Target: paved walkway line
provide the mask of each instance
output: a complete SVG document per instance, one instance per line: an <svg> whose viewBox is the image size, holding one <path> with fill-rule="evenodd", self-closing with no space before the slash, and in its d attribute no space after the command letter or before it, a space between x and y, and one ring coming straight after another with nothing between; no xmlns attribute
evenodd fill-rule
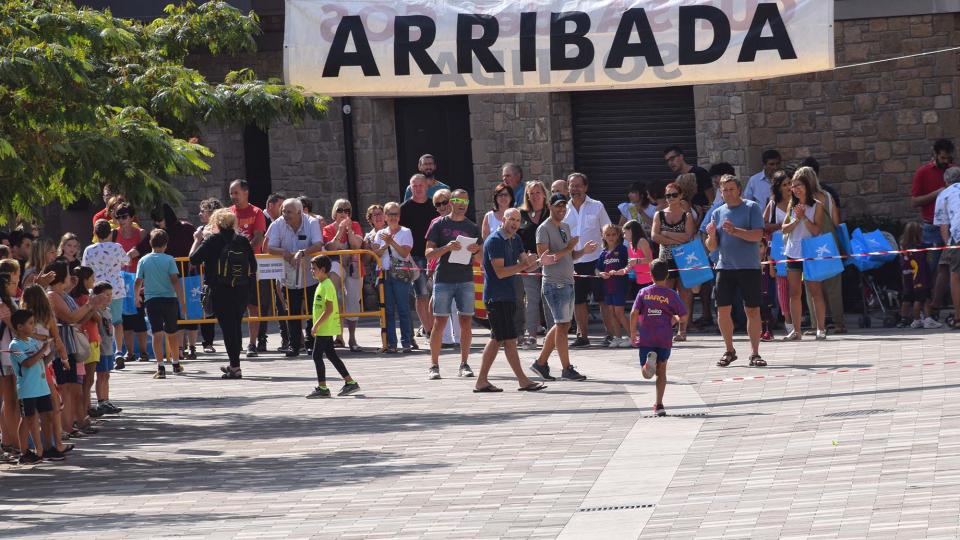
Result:
<svg viewBox="0 0 960 540"><path fill-rule="evenodd" d="M657 503L667 489L685 454L692 444L704 422L704 418L695 416L657 418L646 415L638 420L605 467L581 504L578 512L568 521L558 538L564 540L593 538L607 540L639 538ZM603 360L595 359L590 362L589 371L592 378L613 380L622 379L626 370L630 372L630 378L647 383L623 385L639 409L651 412L655 394L654 378L648 381L643 379L638 368L628 368ZM669 404L682 404L685 416L696 411L699 406L706 413L707 407L690 382L670 378L664 399L669 414Z"/></svg>

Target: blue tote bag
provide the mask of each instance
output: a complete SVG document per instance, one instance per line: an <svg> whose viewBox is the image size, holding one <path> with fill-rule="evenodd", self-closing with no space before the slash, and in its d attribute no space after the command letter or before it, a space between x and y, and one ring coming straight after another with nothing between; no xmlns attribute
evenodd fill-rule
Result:
<svg viewBox="0 0 960 540"><path fill-rule="evenodd" d="M184 319L197 320L206 318L203 312L200 297L201 297L202 285L201 276L195 275L181 278L181 283L184 292L186 311Z"/></svg>
<svg viewBox="0 0 960 540"><path fill-rule="evenodd" d="M784 252L785 246L782 231L775 231L772 235L770 245L770 258L774 260L778 261L775 268L777 276L782 277L787 277L787 263L785 262L787 258Z"/></svg>
<svg viewBox="0 0 960 540"><path fill-rule="evenodd" d="M852 251L849 231L845 223L842 223L836 226L835 232L840 250L842 255L849 255ZM847 257L842 260L845 267L846 266L854 265L853 257Z"/></svg>
<svg viewBox="0 0 960 540"><path fill-rule="evenodd" d="M706 251L701 241L697 238L689 242L672 248L673 256L679 270L682 285L687 288L691 288L714 279L713 274Z"/></svg>
<svg viewBox="0 0 960 540"><path fill-rule="evenodd" d="M137 311L134 294L135 274L130 272L122 271L121 275L124 281L127 294L123 299L122 312L123 315L135 315Z"/></svg>
<svg viewBox="0 0 960 540"><path fill-rule="evenodd" d="M885 236L878 230L872 231L868 233L864 233L858 228L853 231L851 238L851 253L858 254L880 251L887 251L895 249L887 240ZM869 271L880 267L897 257L896 253L895 254L879 255L861 256L853 257L853 264L861 271Z"/></svg>
<svg viewBox="0 0 960 540"><path fill-rule="evenodd" d="M820 259L824 257L837 257L839 253L833 234L828 233L810 238L802 239L801 244L802 255L806 259L818 259L816 260L804 260L803 265L803 278L808 281L819 282L833 277L843 272L843 264L840 258L826 259Z"/></svg>

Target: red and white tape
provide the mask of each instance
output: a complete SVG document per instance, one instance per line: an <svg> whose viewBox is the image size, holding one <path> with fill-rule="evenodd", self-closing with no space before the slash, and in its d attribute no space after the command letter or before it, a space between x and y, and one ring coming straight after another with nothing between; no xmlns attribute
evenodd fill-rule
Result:
<svg viewBox="0 0 960 540"><path fill-rule="evenodd" d="M718 379L712 379L704 381L698 384L708 384L772 380L784 379L798 377L831 376L845 374L853 374L876 371L882 369L882 365L873 367L857 368L824 369L824 370L805 373L765 375L734 377L730 377ZM951 366L960 364L960 361L952 360L950 361L900 364L898 367L903 368L914 368L936 366Z"/></svg>

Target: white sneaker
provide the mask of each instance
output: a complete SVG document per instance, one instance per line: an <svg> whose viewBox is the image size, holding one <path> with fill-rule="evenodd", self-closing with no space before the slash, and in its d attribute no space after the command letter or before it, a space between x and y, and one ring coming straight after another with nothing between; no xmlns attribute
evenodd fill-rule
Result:
<svg viewBox="0 0 960 540"><path fill-rule="evenodd" d="M922 327L925 329L938 329L944 327L943 323L939 322L928 316L928 317L924 318L922 322Z"/></svg>
<svg viewBox="0 0 960 540"><path fill-rule="evenodd" d="M522 349L525 350L537 350L537 341L535 337L528 337L523 340Z"/></svg>
<svg viewBox="0 0 960 540"><path fill-rule="evenodd" d="M815 339L818 340L826 340L827 338L827 334L826 330L821 330L823 331L817 330Z"/></svg>
<svg viewBox="0 0 960 540"><path fill-rule="evenodd" d="M651 351L647 353L645 362L641 370L642 375L645 379L649 379L653 377L656 373L657 357L657 352Z"/></svg>
<svg viewBox="0 0 960 540"><path fill-rule="evenodd" d="M629 337L620 337L617 346L619 348L631 348L631 343Z"/></svg>
<svg viewBox="0 0 960 540"><path fill-rule="evenodd" d="M910 328L915 329L921 329L925 327L924 321L920 319L914 319L910 325Z"/></svg>

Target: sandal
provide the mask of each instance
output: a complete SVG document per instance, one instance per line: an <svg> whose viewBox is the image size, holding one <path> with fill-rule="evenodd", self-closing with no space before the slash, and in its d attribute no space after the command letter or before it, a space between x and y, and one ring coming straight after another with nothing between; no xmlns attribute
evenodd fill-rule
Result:
<svg viewBox="0 0 960 540"><path fill-rule="evenodd" d="M378 349L378 353L381 354L397 354L398 352L397 348L394 346L389 346L387 347L382 347Z"/></svg>
<svg viewBox="0 0 960 540"><path fill-rule="evenodd" d="M518 388L518 391L536 392L547 388L547 386L540 383L535 382L531 382L531 383L523 387Z"/></svg>
<svg viewBox="0 0 960 540"><path fill-rule="evenodd" d="M221 371L223 372L222 379L242 379L242 374L241 369L234 369L227 367L221 367Z"/></svg>
<svg viewBox="0 0 960 540"><path fill-rule="evenodd" d="M737 354L733 351L727 351L722 355L720 360L717 362L717 366L722 367L726 367L736 360L737 360Z"/></svg>
<svg viewBox="0 0 960 540"><path fill-rule="evenodd" d="M673 342L683 342L687 341L687 337L685 333L677 333L673 338Z"/></svg>
<svg viewBox="0 0 960 540"><path fill-rule="evenodd" d="M753 367L767 367L767 362L758 354L754 354L750 356L749 365Z"/></svg>
<svg viewBox="0 0 960 540"><path fill-rule="evenodd" d="M502 392L504 389L497 387L490 383L488 384L481 388L476 388L472 391L475 393L495 393Z"/></svg>

